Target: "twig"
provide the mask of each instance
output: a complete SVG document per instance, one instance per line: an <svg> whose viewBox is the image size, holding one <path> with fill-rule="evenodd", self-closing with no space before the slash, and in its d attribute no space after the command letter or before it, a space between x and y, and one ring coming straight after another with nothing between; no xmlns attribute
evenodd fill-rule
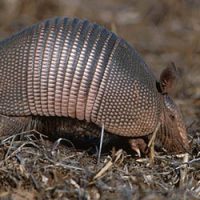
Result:
<svg viewBox="0 0 200 200"><path fill-rule="evenodd" d="M155 153L154 148L155 143L156 135L160 127L161 123L159 121L154 132L153 133L153 134L148 144L148 147L150 147L150 163L153 164L154 162Z"/></svg>
<svg viewBox="0 0 200 200"><path fill-rule="evenodd" d="M100 142L98 154L97 164L101 163L100 162L101 153L102 151L102 147L104 135L104 123L102 126L101 133Z"/></svg>
<svg viewBox="0 0 200 200"><path fill-rule="evenodd" d="M184 164L180 171L180 182L179 186L183 186L186 181L187 174L188 170L188 165L186 164ZM183 158L183 163L188 163L189 158L189 154L187 153L186 152L184 159Z"/></svg>

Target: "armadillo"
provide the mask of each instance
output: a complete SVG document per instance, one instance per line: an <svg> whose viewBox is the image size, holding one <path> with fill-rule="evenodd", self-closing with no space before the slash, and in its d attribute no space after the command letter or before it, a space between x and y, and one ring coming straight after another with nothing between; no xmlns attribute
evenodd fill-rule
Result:
<svg viewBox="0 0 200 200"><path fill-rule="evenodd" d="M184 152L188 150L189 144L185 125L180 112L176 105L168 94L171 87L174 81L174 73L171 67L163 70L159 82L150 69L136 50L126 41L104 27L88 21L75 18L58 17L52 19L46 20L25 29L0 42L0 112L1 116L0 129L0 135L7 135L26 130L30 130L34 126L39 128L45 119L54 118L62 124L70 120L74 120L84 124L94 124L105 129L109 133L122 136L133 139L133 143L137 144L137 139L152 134L159 122L161 124L157 136L159 142L168 150L172 152ZM51 127L51 120L47 120L46 126Z"/></svg>

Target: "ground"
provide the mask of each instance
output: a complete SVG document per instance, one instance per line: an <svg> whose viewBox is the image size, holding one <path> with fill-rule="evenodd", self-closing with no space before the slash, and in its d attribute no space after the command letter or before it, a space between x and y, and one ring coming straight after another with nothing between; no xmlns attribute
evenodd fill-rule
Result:
<svg viewBox="0 0 200 200"><path fill-rule="evenodd" d="M155 164L151 165L148 157L139 158L128 151L112 148L103 154L97 163L97 155L89 150L75 148L71 142L66 140L64 145L57 141L48 141L45 136L38 133L20 133L20 140L14 136L6 139L1 138L0 149L0 199L7 199L121 199L146 200L187 199L191 200L200 199L200 72L200 40L199 36L200 28L200 4L198 0L154 0L150 1L122 0L110 0L94 1L86 0L28 1L24 0L18 1L12 1L0 0L0 38L6 37L10 34L26 26L46 18L56 16L66 16L86 18L99 23L116 32L137 49L158 78L161 70L173 61L180 70L180 79L176 89L172 95L182 112L188 128L188 132L192 147L191 154L171 155L164 151L156 153Z"/></svg>

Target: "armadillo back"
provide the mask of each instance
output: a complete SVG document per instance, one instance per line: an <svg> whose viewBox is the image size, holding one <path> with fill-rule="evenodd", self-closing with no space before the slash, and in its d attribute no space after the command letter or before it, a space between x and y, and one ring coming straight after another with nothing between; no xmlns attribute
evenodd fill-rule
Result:
<svg viewBox="0 0 200 200"><path fill-rule="evenodd" d="M85 106L91 103L92 99L92 95L88 95L89 89L94 93L97 89L101 80L109 58L117 39L117 37L102 27L88 22L76 19L58 18L57 19L49 20L26 29L1 43L0 55L1 59L0 68L0 73L2 77L0 85L1 87L1 97L0 108L2 113L8 115L28 115L32 114L37 115L77 116L79 118L85 118ZM89 100L85 99L90 96Z"/></svg>
<svg viewBox="0 0 200 200"><path fill-rule="evenodd" d="M29 115L52 116L66 116L83 120L91 121L101 126L103 124L108 131L119 134L130 136L134 134L139 135L148 133L154 129L160 114L160 103L155 84L156 81L152 73L137 53L122 39L118 37L113 33L98 25L90 23L86 20L71 19L65 18L51 19L26 29L1 42L0 47L0 72L1 76L0 85L0 110L1 114L9 116L24 116Z"/></svg>

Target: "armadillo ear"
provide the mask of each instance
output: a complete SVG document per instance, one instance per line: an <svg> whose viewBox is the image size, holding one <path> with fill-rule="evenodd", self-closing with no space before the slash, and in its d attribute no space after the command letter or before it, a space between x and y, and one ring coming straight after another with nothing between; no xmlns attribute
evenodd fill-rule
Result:
<svg viewBox="0 0 200 200"><path fill-rule="evenodd" d="M170 93L174 88L175 87L178 76L178 72L176 67L174 63L171 63L171 65L165 68L162 72L160 76L160 87L163 94Z"/></svg>

